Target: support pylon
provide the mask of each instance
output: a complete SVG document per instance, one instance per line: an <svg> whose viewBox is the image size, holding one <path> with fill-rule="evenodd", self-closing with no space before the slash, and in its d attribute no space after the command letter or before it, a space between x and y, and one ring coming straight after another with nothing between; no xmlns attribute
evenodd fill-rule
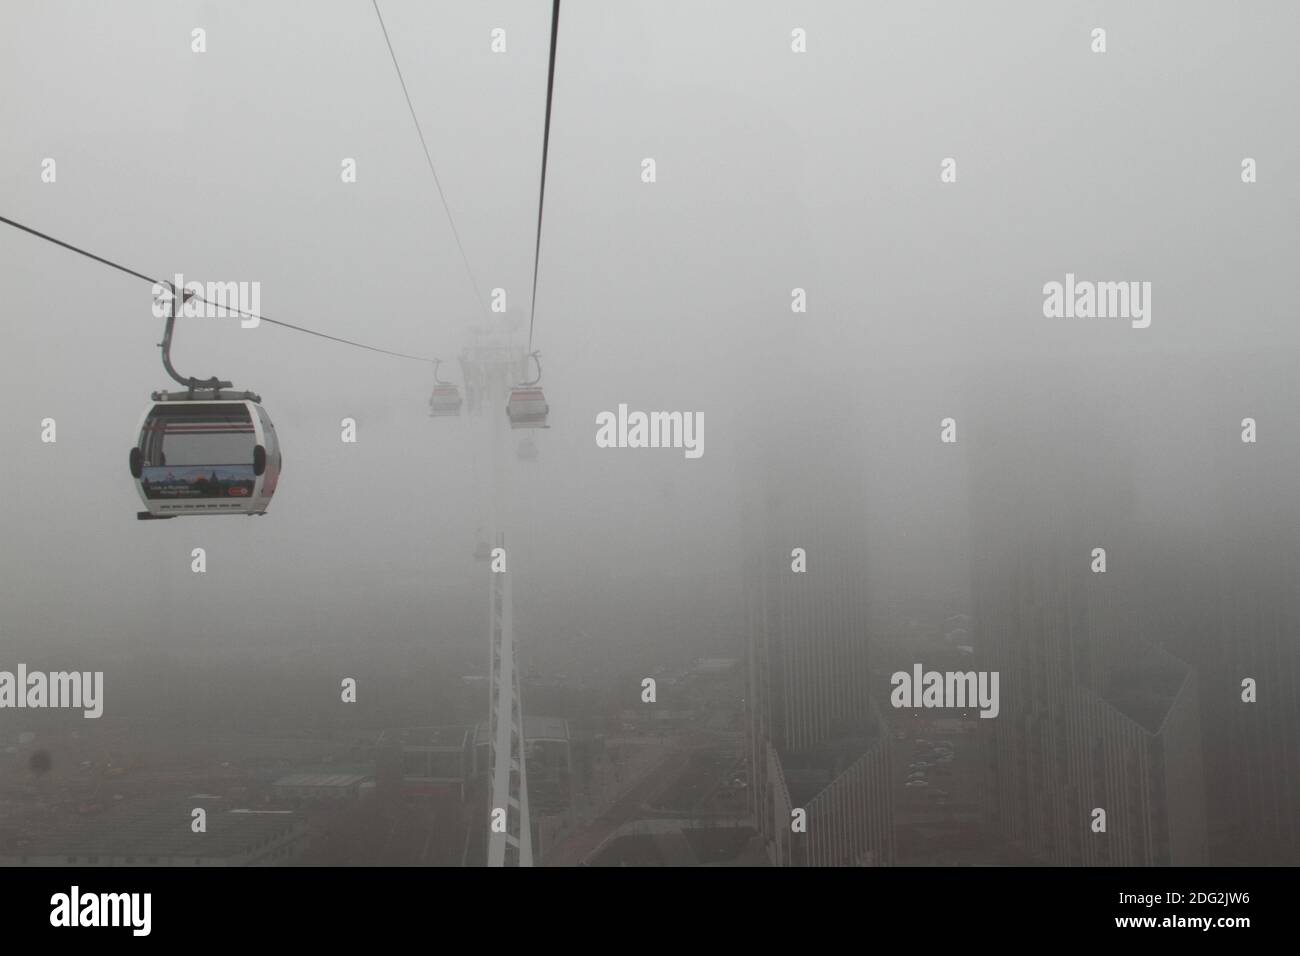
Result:
<svg viewBox="0 0 1300 956"><path fill-rule="evenodd" d="M531 831L527 790L523 714L515 656L510 572L491 572L491 604L490 608L491 660L490 692L491 696L490 736L492 776L488 866L532 866ZM505 535L498 534L495 547L505 549ZM501 826L501 810L505 811L503 833Z"/></svg>
<svg viewBox="0 0 1300 956"><path fill-rule="evenodd" d="M517 378L515 348L498 343L479 342L461 359L469 381L475 382L478 390L470 410L487 417L491 477L488 486L488 516L494 551L489 566L489 635L490 639L489 734L491 785L489 789L487 866L532 866L533 860L526 774L526 745L514 632L511 575L505 534L501 529L504 513L505 396ZM505 570L496 570L498 554L505 557Z"/></svg>

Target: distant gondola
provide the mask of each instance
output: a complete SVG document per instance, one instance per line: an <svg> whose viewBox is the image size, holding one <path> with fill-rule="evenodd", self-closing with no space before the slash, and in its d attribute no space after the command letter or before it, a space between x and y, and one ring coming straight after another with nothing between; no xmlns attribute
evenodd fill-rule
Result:
<svg viewBox="0 0 1300 956"><path fill-rule="evenodd" d="M511 391L506 408L512 429L548 428L547 417L549 410L540 382L542 373L538 353L534 352L530 356L537 365L537 377L531 380L515 386Z"/></svg>
<svg viewBox="0 0 1300 956"><path fill-rule="evenodd" d="M434 359L434 374L435 384L429 400L429 417L452 417L459 416L462 405L461 391L457 385L443 380L438 376L438 367L442 364L441 360Z"/></svg>
<svg viewBox="0 0 1300 956"><path fill-rule="evenodd" d="M462 404L462 400L459 388L454 385L436 385L429 400L429 416L434 417L454 417L459 416Z"/></svg>

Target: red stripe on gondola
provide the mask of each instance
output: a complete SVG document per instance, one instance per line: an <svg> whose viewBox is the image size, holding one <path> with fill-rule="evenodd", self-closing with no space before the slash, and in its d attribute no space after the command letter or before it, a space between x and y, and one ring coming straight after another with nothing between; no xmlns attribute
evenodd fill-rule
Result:
<svg viewBox="0 0 1300 956"><path fill-rule="evenodd" d="M254 432L254 427L250 424L204 423L184 424L186 425L170 424L145 426L144 431L174 433L204 433L227 432Z"/></svg>

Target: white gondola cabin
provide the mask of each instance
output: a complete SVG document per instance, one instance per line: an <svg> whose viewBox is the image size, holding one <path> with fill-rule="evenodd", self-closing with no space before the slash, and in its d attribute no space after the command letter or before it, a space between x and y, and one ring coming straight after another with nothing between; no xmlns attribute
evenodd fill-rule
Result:
<svg viewBox="0 0 1300 956"><path fill-rule="evenodd" d="M137 513L140 519L157 519L188 515L264 514L278 484L282 458L275 428L257 396L246 392L224 393L220 391L195 394L191 392L153 393L154 404L144 414L137 444L130 451L130 470L147 511Z"/></svg>
<svg viewBox="0 0 1300 956"><path fill-rule="evenodd" d="M507 405L507 411L512 429L548 428L547 417L549 408L542 390L538 385L520 385L512 389Z"/></svg>
<svg viewBox="0 0 1300 956"><path fill-rule="evenodd" d="M450 417L459 416L462 405L462 399L459 387L453 384L440 384L435 386L429 400L429 413L431 417Z"/></svg>
<svg viewBox="0 0 1300 956"><path fill-rule="evenodd" d="M549 408L540 384L542 373L540 362L540 352L531 352L525 360L532 359L537 368L537 375L534 379L520 383L512 388L506 407L512 429L548 428L547 419Z"/></svg>

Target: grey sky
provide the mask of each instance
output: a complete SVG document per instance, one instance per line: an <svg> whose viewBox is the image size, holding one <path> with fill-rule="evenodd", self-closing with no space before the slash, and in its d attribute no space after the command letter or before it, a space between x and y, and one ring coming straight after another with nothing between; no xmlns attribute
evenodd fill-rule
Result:
<svg viewBox="0 0 1300 956"><path fill-rule="evenodd" d="M1066 18L1053 4L564 2L536 322L554 428L540 436L541 462L514 468L513 556L522 635L561 642L575 629L608 635L631 656L666 628L715 634L734 626L737 442L782 440L744 422L749 398L819 380L861 381L861 410L825 409L831 430L873 460L874 507L893 550L880 583L961 580L962 471L942 461L937 422L961 395L968 363L990 359L1073 363L1080 355L1219 354L1214 376L1249 393L1259 369L1229 354L1295 350L1295 302L1280 286L1296 263L1300 169L1294 48L1300 13L1293 4L1088 3ZM183 374L218 374L261 392L285 445L285 475L267 518L140 523L125 458L150 391L165 385L147 286L5 227L0 232L5 497L0 505L0 634L58 646L207 648L400 641L422 633L447 643L478 639L486 590L470 556L475 521L463 425L426 418L429 368L264 326L201 319L180 323L174 357ZM91 4L29 1L0 6L0 212L151 274L259 281L267 315L392 349L455 357L477 307L369 2ZM383 13L480 289L506 287L513 318L528 321L550 4L386 2ZM594 416L619 405L704 412L705 457L597 450ZM1043 318L1041 286L1065 275L1154 283L1153 324ZM1108 395L1177 416L1168 392L1128 377L1117 360ZM1176 445L1151 447L1151 473L1183 476ZM209 574L190 574L189 549L208 549ZM340 444L338 421L356 417L361 441ZM790 314L790 289L808 289L809 314ZM489 53L489 30L507 29L509 54ZM1258 159L1259 183L1240 183L1241 157ZM790 53L790 29L808 29L808 54ZM957 158L958 183L939 184L939 162ZM40 444L39 422L58 419L58 444ZM1088 51L1093 26L1108 29L1108 53ZM359 182L340 183L342 158L357 158ZM658 183L639 182L641 158L656 158ZM58 184L40 183L42 158L57 159ZM208 53L189 52L193 27L207 29Z"/></svg>

